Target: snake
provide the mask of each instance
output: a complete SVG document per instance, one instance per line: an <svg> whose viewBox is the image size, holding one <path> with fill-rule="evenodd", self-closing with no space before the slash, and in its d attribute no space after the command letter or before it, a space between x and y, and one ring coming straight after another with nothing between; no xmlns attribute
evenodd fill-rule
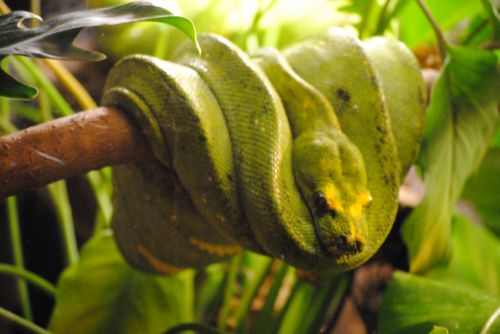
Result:
<svg viewBox="0 0 500 334"><path fill-rule="evenodd" d="M101 104L119 106L143 131L155 157L113 167L114 211L111 225L117 245L127 262L139 270L157 274L174 274L186 268L201 268L247 250L277 258L299 269L317 273L338 273L356 268L372 257L382 245L393 225L398 205L398 190L419 149L422 136L427 96L419 66L411 52L404 44L394 39L377 37L362 41L345 30L332 29L327 32L308 38L282 50L266 47L247 54L224 37L213 34L198 35L201 54L193 43L183 43L168 61L145 55L130 55L117 62L108 75Z"/></svg>

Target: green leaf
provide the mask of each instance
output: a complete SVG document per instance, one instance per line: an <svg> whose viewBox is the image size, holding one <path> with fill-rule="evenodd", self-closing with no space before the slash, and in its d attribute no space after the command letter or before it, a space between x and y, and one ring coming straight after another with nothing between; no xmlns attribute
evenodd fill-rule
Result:
<svg viewBox="0 0 500 334"><path fill-rule="evenodd" d="M480 1L460 0L427 0L425 1L440 27L447 32L461 23L467 22L470 18L484 12L483 8ZM416 1L409 1L402 11L398 15L400 23L399 39L400 39L411 48L421 44L429 43L434 41L434 32L431 26L419 7Z"/></svg>
<svg viewBox="0 0 500 334"><path fill-rule="evenodd" d="M0 96L12 98L25 99L29 99L33 98L38 94L38 90L34 87L24 84L20 82L13 77L8 74L1 69L0 70Z"/></svg>
<svg viewBox="0 0 500 334"><path fill-rule="evenodd" d="M486 226L500 238L500 192L498 191L500 188L500 159L500 147L493 147L488 151L478 172L469 179L462 194L462 197L473 204L474 208L480 215ZM499 135L497 129L497 136Z"/></svg>
<svg viewBox="0 0 500 334"><path fill-rule="evenodd" d="M0 16L0 27L2 32L0 36L0 55L23 55L33 57L44 57L58 59L65 59L89 61L103 60L104 55L93 51L79 48L73 45L73 40L83 28L112 25L141 21L152 21L165 23L174 26L184 32L193 42L197 44L195 29L191 21L183 17L173 15L167 10L161 7L156 7L148 2L137 1L118 6L91 10L74 12L55 17L43 22L38 26L30 28L22 26L22 22L28 18L37 17L30 13L19 11Z"/></svg>
<svg viewBox="0 0 500 334"><path fill-rule="evenodd" d="M500 76L497 67L497 58L493 52L478 50L449 48L449 56L432 92L431 101L426 118L423 143L418 162L422 170L426 192L420 205L415 208L403 226L402 232L403 238L408 248L410 259L410 268L412 272L424 272L433 266L446 263L451 256L450 247L451 213L469 175L476 170L489 146L499 121L497 106Z"/></svg>
<svg viewBox="0 0 500 334"><path fill-rule="evenodd" d="M452 239L453 254L450 262L448 266L435 268L428 273L427 277L452 283L456 283L483 291L500 298L500 239L495 236L482 226L477 226L462 216L458 215L453 218Z"/></svg>
<svg viewBox="0 0 500 334"><path fill-rule="evenodd" d="M192 308L193 271L185 271L177 275L168 277L151 275L136 271L125 263L116 246L110 231L106 230L93 238L84 247L78 265L67 268L63 273L57 286L56 305L50 323L50 330L56 333L160 333L175 325L180 323L193 321Z"/></svg>
<svg viewBox="0 0 500 334"><path fill-rule="evenodd" d="M323 277L319 277L314 286L299 279L295 284L283 311L278 320L279 328L278 333L295 333L300 334L317 333L321 332L322 325L329 321L330 317L337 312L348 288L352 276L348 273L336 275L327 275ZM266 331L272 333L277 331ZM260 333L258 330L254 333Z"/></svg>
<svg viewBox="0 0 500 334"><path fill-rule="evenodd" d="M414 334L427 333L436 325L448 328L451 333L462 334L479 333L482 329L494 315L500 304L500 300L474 289L465 288L459 285L424 278L398 271L391 280L384 295L380 311L378 332L388 334ZM489 333L499 333L494 330L500 330L500 321L491 325Z"/></svg>
<svg viewBox="0 0 500 334"><path fill-rule="evenodd" d="M433 326L432 330L428 333L431 334L448 334L449 332L447 328L439 326Z"/></svg>
<svg viewBox="0 0 500 334"><path fill-rule="evenodd" d="M41 57L59 59L90 61L97 61L106 58L103 54L74 46L73 41L83 28L121 24L130 22L145 21L160 22L174 26L186 34L196 45L199 50L194 26L189 19L173 15L164 8L154 6L150 3L137 1L119 6L85 11L79 11L66 14L44 21L39 17L31 13L23 11L17 11L0 16L0 57L10 55L23 55L31 57ZM7 73L0 73L0 95L5 92L5 96L22 97L28 98L34 96L33 89L14 81ZM33 27L25 27L23 23L28 19L34 19L41 21L40 25Z"/></svg>
<svg viewBox="0 0 500 334"><path fill-rule="evenodd" d="M239 328L239 332L244 332L245 327L247 324L246 319L250 317L252 303L264 281L269 273L273 262L272 258L251 252L245 252L243 258L243 262L241 274L241 296L238 305L235 310L233 316L235 324L237 324Z"/></svg>
<svg viewBox="0 0 500 334"><path fill-rule="evenodd" d="M491 22L493 29L493 40L498 40L499 37L500 39L500 5L498 1L488 0L481 0L481 2L486 11L487 12Z"/></svg>

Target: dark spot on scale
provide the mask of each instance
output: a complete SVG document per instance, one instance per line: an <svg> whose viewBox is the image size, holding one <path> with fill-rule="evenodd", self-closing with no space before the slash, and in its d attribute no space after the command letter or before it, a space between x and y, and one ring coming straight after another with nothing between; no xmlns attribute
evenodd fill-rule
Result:
<svg viewBox="0 0 500 334"><path fill-rule="evenodd" d="M372 75L371 78L371 84L373 88L378 89L379 89L379 83L377 77L374 75Z"/></svg>
<svg viewBox="0 0 500 334"><path fill-rule="evenodd" d="M268 113L268 109L267 104L263 104L262 110L262 114L266 114Z"/></svg>
<svg viewBox="0 0 500 334"><path fill-rule="evenodd" d="M206 139L204 135L200 134L199 136L198 134L198 138L200 142L206 142Z"/></svg>
<svg viewBox="0 0 500 334"><path fill-rule="evenodd" d="M416 88L418 89L418 98L420 105L425 106L427 105L427 101L424 97L424 92L422 88L420 87Z"/></svg>
<svg viewBox="0 0 500 334"><path fill-rule="evenodd" d="M392 178L388 175L384 175L384 183L387 187L388 186L392 183Z"/></svg>
<svg viewBox="0 0 500 334"><path fill-rule="evenodd" d="M350 101L350 96L348 92L340 88L338 89L337 90L337 96L343 101L347 103Z"/></svg>
<svg viewBox="0 0 500 334"><path fill-rule="evenodd" d="M383 133L385 132L383 128L379 123L377 126L376 124L376 128L379 133Z"/></svg>

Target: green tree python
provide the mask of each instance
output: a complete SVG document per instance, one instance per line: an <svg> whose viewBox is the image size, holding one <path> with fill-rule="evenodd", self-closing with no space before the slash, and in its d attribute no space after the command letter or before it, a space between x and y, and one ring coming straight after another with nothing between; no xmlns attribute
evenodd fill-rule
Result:
<svg viewBox="0 0 500 334"><path fill-rule="evenodd" d="M369 259L381 246L393 224L398 204L398 187L417 153L422 133L426 94L419 67L410 51L398 41L378 37L363 42L340 29L305 40L281 52L271 48L265 48L248 55L223 37L208 34L199 36L201 55L191 43L182 44L169 62L142 55L129 56L118 62L107 77L103 105L117 105L128 112L142 129L153 149L157 161L140 162L114 167L115 211L112 224L116 241L126 260L135 267L148 272L172 274L186 267L201 267L226 258L244 249L279 258L295 267L314 272L339 272L355 268Z"/></svg>

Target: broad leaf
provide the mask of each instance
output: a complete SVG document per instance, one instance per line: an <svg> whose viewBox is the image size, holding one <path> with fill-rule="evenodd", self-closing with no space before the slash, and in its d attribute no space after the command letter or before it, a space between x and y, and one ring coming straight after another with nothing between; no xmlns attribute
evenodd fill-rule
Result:
<svg viewBox="0 0 500 334"><path fill-rule="evenodd" d="M440 27L446 31L456 28L456 26L465 22L476 15L485 13L480 1L460 0L427 0L425 1ZM415 46L432 42L434 37L434 32L429 22L419 7L416 1L409 1L398 15L400 23L399 36L397 37L410 47L415 47Z"/></svg>
<svg viewBox="0 0 500 334"><path fill-rule="evenodd" d="M426 192L420 205L414 210L403 226L402 234L409 251L410 261L410 271L415 272L424 272L433 266L447 262L451 254L450 249L451 214L468 177L479 165L490 144L499 120L499 114L497 108L500 75L497 69L497 59L494 53L480 50L449 48L449 57L434 87L427 116L421 153L418 161L423 173Z"/></svg>
<svg viewBox="0 0 500 334"><path fill-rule="evenodd" d="M462 216L457 215L453 219L452 238L453 254L450 262L448 266L435 268L429 272L427 276L442 281L455 282L465 286L469 286L500 298L500 239L494 235L487 229L482 226L477 226Z"/></svg>
<svg viewBox="0 0 500 334"><path fill-rule="evenodd" d="M497 41L500 37L500 5L498 1L492 0L481 0L481 2L486 11L487 12L491 22L493 29L493 39Z"/></svg>
<svg viewBox="0 0 500 334"><path fill-rule="evenodd" d="M56 297L56 304L50 324L50 330L57 333L161 333L171 327L180 323L193 321L192 308L193 300L193 271L186 271L171 277L150 275L136 271L126 264L117 249L110 231L103 231L97 236L90 240L83 250L78 264L65 270L58 283Z"/></svg>
<svg viewBox="0 0 500 334"><path fill-rule="evenodd" d="M103 54L89 50L83 49L73 45L73 41L83 28L101 26L116 25L130 22L145 21L160 22L174 26L183 32L197 45L195 29L191 21L186 18L174 15L163 8L154 6L150 3L138 1L114 7L74 12L52 18L43 22L39 17L29 12L19 11L0 16L0 59L8 55L23 55L33 57L41 57L72 60L93 61L101 60L105 58ZM6 87L13 81L1 80L0 85L0 92L5 92L11 96L9 92L14 90L14 96L17 91L15 87ZM40 25L33 27L24 27L24 21L35 17L41 21ZM8 75L3 72L3 76Z"/></svg>
<svg viewBox="0 0 500 334"><path fill-rule="evenodd" d="M479 214L486 226L500 238L500 176L500 147L493 147L488 152L478 172L469 179L461 197L473 204L474 208Z"/></svg>
<svg viewBox="0 0 500 334"><path fill-rule="evenodd" d="M389 284L382 301L379 319L379 333L392 334L414 334L427 333L432 330L434 325L447 328L451 333L462 334L480 333L482 329L488 326L488 321L493 318L500 304L500 299L484 294L480 291L463 287L446 282L442 282L416 276L402 272L396 272ZM489 324L489 329L486 333L497 333L500 328L500 322Z"/></svg>

